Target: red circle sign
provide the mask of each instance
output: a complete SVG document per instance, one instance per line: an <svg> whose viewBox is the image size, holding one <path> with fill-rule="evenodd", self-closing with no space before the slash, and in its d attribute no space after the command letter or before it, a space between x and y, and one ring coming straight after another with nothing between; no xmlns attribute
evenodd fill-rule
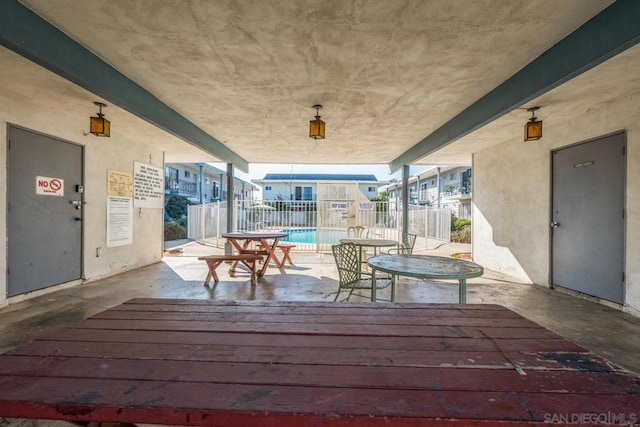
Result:
<svg viewBox="0 0 640 427"><path fill-rule="evenodd" d="M50 182L50 188L55 191L60 190L62 186L62 183L57 179L52 179Z"/></svg>

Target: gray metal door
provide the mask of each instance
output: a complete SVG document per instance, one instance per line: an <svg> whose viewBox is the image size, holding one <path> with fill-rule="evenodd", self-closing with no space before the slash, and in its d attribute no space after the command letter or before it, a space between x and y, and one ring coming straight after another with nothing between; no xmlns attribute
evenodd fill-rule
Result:
<svg viewBox="0 0 640 427"><path fill-rule="evenodd" d="M82 204L83 147L15 127L8 126L8 250L7 293L9 297L81 278L82 270Z"/></svg>
<svg viewBox="0 0 640 427"><path fill-rule="evenodd" d="M552 161L553 176L552 244L552 284L618 303L624 303L624 213L626 137L623 132L600 139L553 152Z"/></svg>

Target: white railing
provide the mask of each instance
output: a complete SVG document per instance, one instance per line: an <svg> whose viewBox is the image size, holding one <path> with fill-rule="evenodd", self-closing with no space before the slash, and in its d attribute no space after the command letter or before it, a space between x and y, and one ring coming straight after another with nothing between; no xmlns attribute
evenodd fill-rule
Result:
<svg viewBox="0 0 640 427"><path fill-rule="evenodd" d="M289 233L288 237L281 240L297 244L296 250L311 251L331 251L331 245L339 243L341 238L351 237L349 227L358 226L365 226L364 237L400 240L402 220L401 209L395 210L395 204L384 202L323 201L273 201L255 202L251 205L239 201L235 203L234 216L234 231L264 231L283 230ZM409 209L409 232L417 235L416 249L432 247L450 240L451 210L444 208L431 208L411 205ZM226 232L226 202L217 202L203 205L190 206L188 210L188 238L223 247L225 242L221 235Z"/></svg>

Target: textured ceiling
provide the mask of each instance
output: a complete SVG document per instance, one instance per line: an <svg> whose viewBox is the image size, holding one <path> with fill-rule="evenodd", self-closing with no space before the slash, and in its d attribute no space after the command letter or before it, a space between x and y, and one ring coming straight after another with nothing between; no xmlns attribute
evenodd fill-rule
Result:
<svg viewBox="0 0 640 427"><path fill-rule="evenodd" d="M111 0L107 2L94 0L22 0L24 4L251 163L389 163L613 2L596 0L449 0L305 1ZM439 158L432 156L422 162L436 163L445 158L451 163L468 163L470 150L466 137L446 148ZM327 139L314 142L307 136L308 122L315 115L312 104L323 104L322 117L327 123ZM478 131L473 141L487 147L496 141L490 133ZM174 137L162 136L169 154L176 151ZM111 121L125 133L128 122ZM41 70L29 73L45 79L48 73ZM60 97L67 96L68 90L61 90ZM32 67L22 60L18 66ZM0 59L10 54L2 50ZM518 130L522 125L522 118L518 117Z"/></svg>

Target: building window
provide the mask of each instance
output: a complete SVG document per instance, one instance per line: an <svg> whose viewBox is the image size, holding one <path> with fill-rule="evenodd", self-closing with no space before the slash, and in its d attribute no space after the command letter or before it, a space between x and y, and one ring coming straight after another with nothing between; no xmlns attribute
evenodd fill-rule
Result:
<svg viewBox="0 0 640 427"><path fill-rule="evenodd" d="M178 170L174 168L167 166L166 165L165 171L165 175L168 180L178 180Z"/></svg>
<svg viewBox="0 0 640 427"><path fill-rule="evenodd" d="M453 174L450 174L449 179L451 181L455 180L455 174L451 173Z"/></svg>
<svg viewBox="0 0 640 427"><path fill-rule="evenodd" d="M272 186L265 186L265 191L270 191L272 190Z"/></svg>
<svg viewBox="0 0 640 427"><path fill-rule="evenodd" d="M368 192L374 192L376 191L376 187L368 187Z"/></svg>
<svg viewBox="0 0 640 427"><path fill-rule="evenodd" d="M184 173L184 177L186 178L190 178L191 174L190 171L185 170Z"/></svg>
<svg viewBox="0 0 640 427"><path fill-rule="evenodd" d="M210 181L209 177L205 177L205 183L208 184L210 183Z"/></svg>
<svg viewBox="0 0 640 427"><path fill-rule="evenodd" d="M299 186L295 187L295 200L311 200L313 199L312 192L312 187L297 187Z"/></svg>
<svg viewBox="0 0 640 427"><path fill-rule="evenodd" d="M432 179L431 181L431 185L434 186L436 181L434 180L436 179Z"/></svg>

